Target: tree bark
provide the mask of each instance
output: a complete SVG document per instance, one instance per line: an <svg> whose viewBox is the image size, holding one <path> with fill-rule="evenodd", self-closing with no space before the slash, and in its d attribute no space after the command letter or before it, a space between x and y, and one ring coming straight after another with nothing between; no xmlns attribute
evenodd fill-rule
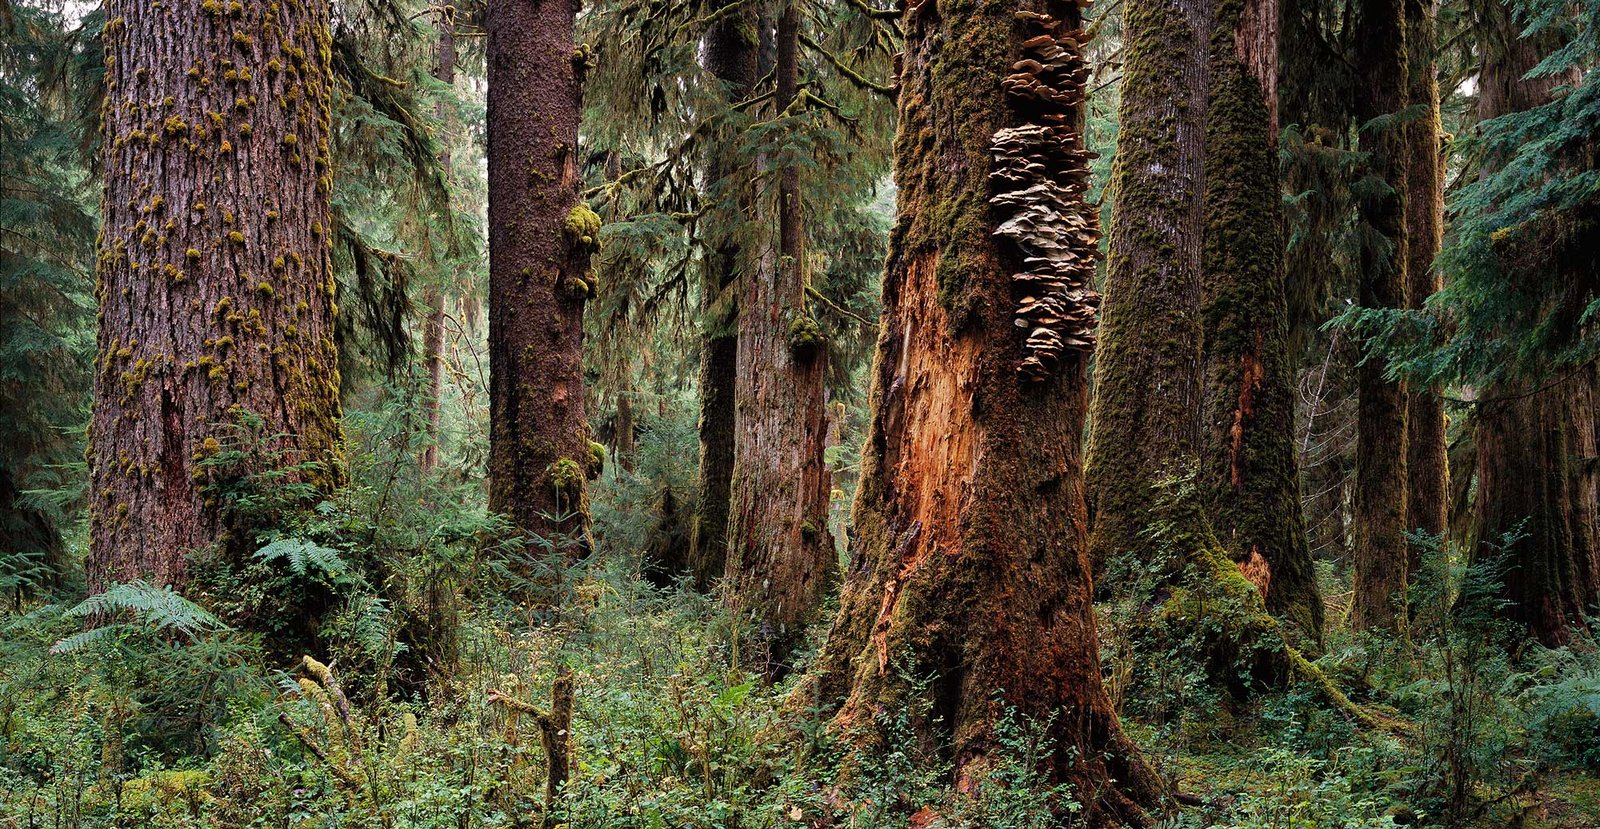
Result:
<svg viewBox="0 0 1600 829"><path fill-rule="evenodd" d="M426 445L421 462L423 473L429 472L437 466L440 452L442 379L444 366L443 343L445 308L445 293L438 286L427 289L425 302L428 312L424 325L422 354L426 383L424 402L427 410L428 432ZM454 84L457 55L455 39L455 8L445 5L439 10L436 23L438 32L435 57L435 78L448 87ZM435 116L445 133L441 138L442 148L438 157L441 168L449 175L452 162L445 108L442 104L435 107Z"/></svg>
<svg viewBox="0 0 1600 829"><path fill-rule="evenodd" d="M1475 555L1481 558L1503 556L1507 615L1541 643L1553 646L1567 643L1600 599L1600 538L1596 483L1596 370L1593 365L1562 370L1555 378L1526 378L1486 386L1474 414L1477 457L1474 520ZM1552 314L1559 329L1579 334L1578 316L1596 297L1600 260L1592 241L1600 224L1591 207L1588 214L1534 216L1496 245L1506 271L1517 276L1505 289L1515 293L1525 286L1559 285ZM1481 46L1479 117L1484 121L1548 103L1556 87L1577 80L1572 76L1524 77L1561 43L1551 36L1527 40L1505 7L1489 3L1482 29L1487 38ZM1522 538L1508 549L1501 548L1502 538L1519 529ZM1485 166L1503 163L1491 156Z"/></svg>
<svg viewBox="0 0 1600 829"><path fill-rule="evenodd" d="M735 403L738 363L737 303L729 297L745 258L735 234L726 229L707 261L701 290L703 330L699 381L700 395L700 451L698 508L690 533L690 569L696 589L704 591L725 574L727 562L727 534L735 454ZM759 49L754 6L745 5L713 22L704 36L703 67L724 85L729 106L750 96L758 77ZM738 174L734 135L723 135L707 161L707 180L724 183ZM732 210L724 213L741 217L751 202L744 188L737 189Z"/></svg>
<svg viewBox="0 0 1600 829"><path fill-rule="evenodd" d="M569 558L588 552L586 480L593 468L586 418L582 367L583 309L596 281L589 261L598 244L599 218L581 201L578 144L583 55L575 50L574 31L578 0L492 0L487 6L489 232L490 254L490 507L508 515L523 533L556 541L565 540Z"/></svg>
<svg viewBox="0 0 1600 829"><path fill-rule="evenodd" d="M824 391L828 355L817 325L807 311L807 276L799 170L786 162L777 173L777 249L762 256L758 268L741 281L735 412L735 446L726 576L729 604L755 624L758 648L755 655L769 678L777 679L788 671L791 656L820 607L824 593L835 581L837 562L827 521L830 487L825 459L826 415ZM799 8L789 1L780 12L776 28L775 117L792 117L798 93Z"/></svg>
<svg viewBox="0 0 1600 829"><path fill-rule="evenodd" d="M1230 0L1219 5L1213 34L1205 138L1205 209L1202 306L1205 329L1205 450L1202 480L1216 537L1260 592L1269 610L1313 646L1321 641L1323 611L1301 511L1295 423L1296 378L1283 264L1284 225L1277 169L1276 87L1280 9L1277 0Z"/></svg>
<svg viewBox="0 0 1600 829"><path fill-rule="evenodd" d="M1366 227L1361 248L1360 306L1370 308L1403 308L1406 298L1408 245L1406 235L1407 131L1397 124L1373 125L1374 119L1397 116L1407 105L1409 83L1404 0L1360 0L1354 63L1363 69L1355 105L1360 150L1370 156L1369 173L1385 190L1359 201L1359 213ZM1404 632L1406 579L1409 557L1407 538L1407 402L1403 386L1386 378L1387 359L1370 353L1357 368L1357 424L1354 573L1355 587L1349 621L1354 628Z"/></svg>
<svg viewBox="0 0 1600 829"><path fill-rule="evenodd" d="M1475 507L1477 549L1479 558L1505 557L1503 598L1510 603L1506 615L1542 643L1551 647L1567 644L1600 597L1600 551L1596 550L1594 487L1586 481L1580 459L1596 457L1592 427L1594 399L1592 377L1580 373L1554 387L1495 387L1505 398L1479 406L1476 417L1478 494ZM1507 549L1501 540L1514 531L1521 537ZM1588 426L1588 440L1584 441L1582 426Z"/></svg>
<svg viewBox="0 0 1600 829"><path fill-rule="evenodd" d="M339 384L333 332L333 282L329 261L329 9L325 0L283 5L108 0L105 25L106 81L103 224L96 268L100 318L91 438L91 547L87 567L91 591L138 578L182 586L187 553L223 541L248 541L222 514L207 485L305 461L319 465L304 478L324 492L339 483ZM201 465L224 448L240 411L261 417L263 439L246 461L225 468Z"/></svg>
<svg viewBox="0 0 1600 829"><path fill-rule="evenodd" d="M1054 2L987 1L938 7L912 4L904 17L905 53L899 75L899 126L895 146L899 217L892 237L870 401L872 420L855 507L850 561L840 608L822 653L796 696L830 714L833 727L870 748L888 747L880 716L909 712L918 746L953 763L954 785L969 794L998 756L996 722L1008 707L1049 724L1052 751L1039 760L1051 779L1072 784L1090 825L1147 823L1146 810L1163 802L1157 780L1122 733L1102 684L1087 559L1080 441L1086 406L1086 355L1080 346L1064 349L1040 373L1024 365L1047 353L1044 318L1031 317L1030 292L1049 273L1065 279L1090 279L1097 236L1094 211L1081 198L1088 164L1077 130L1086 71L1075 63L1082 37L1076 5ZM1055 256L1040 256L1042 237L994 233L1011 221L999 217L1034 215L1051 236L1057 228L1075 228ZM1009 67L1040 47L1023 46L1042 36L1073 56L1064 68L1029 74ZM1088 289L1059 291L1071 313L1094 309ZM1026 157L1041 163L1044 173L1026 174L1007 148L1026 141ZM1035 81L1066 96L1066 105L1032 95ZM1015 319L1041 319L1033 333L1019 331ZM1029 181L1041 187L1019 207ZM931 689L907 677L932 677Z"/></svg>
<svg viewBox="0 0 1600 829"><path fill-rule="evenodd" d="M1408 146L1406 216L1407 258L1407 308L1422 309L1427 298L1442 287L1441 276L1432 264L1440 249L1444 228L1442 132L1435 60L1437 36L1433 0L1406 0L1407 45L1410 70L1410 104L1423 107L1422 118L1406 126ZM1436 389L1409 384L1407 414L1407 466L1408 484L1406 528L1443 537L1448 527L1449 503L1448 463L1443 403ZM1408 557L1408 574L1418 571L1421 547L1412 544Z"/></svg>
<svg viewBox="0 0 1600 829"><path fill-rule="evenodd" d="M1114 558L1147 548L1146 532L1154 518L1155 490L1164 479L1193 470L1201 452L1202 372L1201 286L1207 49L1210 21L1208 0L1134 0L1125 9L1126 61L1119 112L1119 135L1111 189L1116 196L1097 358L1087 476L1093 519L1089 553L1098 571Z"/></svg>

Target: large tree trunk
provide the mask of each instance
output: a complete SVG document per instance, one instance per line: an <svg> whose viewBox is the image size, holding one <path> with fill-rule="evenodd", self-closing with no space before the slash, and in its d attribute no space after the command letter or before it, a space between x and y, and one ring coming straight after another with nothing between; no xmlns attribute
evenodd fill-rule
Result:
<svg viewBox="0 0 1600 829"><path fill-rule="evenodd" d="M1408 194L1406 199L1407 275L1407 307L1421 310L1427 298L1442 287L1441 276L1432 264L1440 248L1444 228L1442 135L1435 61L1437 36L1432 0L1406 0L1407 41L1410 70L1410 104L1424 108L1420 119L1406 126ZM1449 504L1448 464L1443 404L1436 389L1412 385L1408 393L1407 428L1407 466L1408 484L1406 529L1443 536L1448 526ZM1408 558L1408 572L1417 572L1421 547L1412 545Z"/></svg>
<svg viewBox="0 0 1600 829"><path fill-rule="evenodd" d="M1399 308L1405 307L1407 250L1405 198L1407 190L1407 130L1396 124L1373 126L1373 119L1396 116L1407 106L1408 88L1405 0L1360 0L1354 64L1362 71L1355 106L1360 151L1370 155L1370 176L1384 191L1359 201L1360 216L1366 227L1361 252L1360 307ZM1403 386L1386 378L1387 360L1371 353L1357 368L1357 424L1354 574L1356 585L1349 619L1354 628L1403 632L1408 546L1406 536L1407 510L1407 402Z"/></svg>
<svg viewBox="0 0 1600 829"><path fill-rule="evenodd" d="M1145 821L1145 810L1162 802L1158 782L1122 733L1102 684L1088 569L1079 439L1085 413L1087 347L1092 339L1095 212L1081 200L1088 164L1077 129L1085 74L1078 57L1078 14L1074 4L988 0L948 6L912 6L906 15L896 154L899 214L883 284L883 315L871 392L872 420L855 507L851 562L831 635L799 694L831 714L834 728L871 746L886 747L880 718L911 711L915 738L953 764L956 787L969 793L998 756L995 725L1008 706L1050 725L1051 751L1040 760L1051 779L1071 783L1092 825ZM1054 44L1067 53L1062 65L1030 74L1012 63L1050 53ZM911 677L937 677L924 710ZM1065 96L1066 106L1036 96L1034 81ZM1022 44L1046 34L1045 46Z"/></svg>
<svg viewBox="0 0 1600 829"><path fill-rule="evenodd" d="M577 145L583 56L575 51L574 30L578 0L491 0L487 7L489 232L490 252L490 505L528 535L568 541L568 556L588 551L586 479L592 469L582 372L583 308L595 284L589 261L598 243L599 219L579 198L580 162Z"/></svg>
<svg viewBox="0 0 1600 829"><path fill-rule="evenodd" d="M91 590L140 577L167 584L183 584L186 553L227 539L229 530L206 486L219 478L262 472L264 466L316 462L308 481L325 492L338 482L339 407L329 246L329 12L326 0L234 6L232 12L194 0L170 0L165 5L129 0L108 0L105 30L107 104L104 113L104 217L97 268L100 320L91 443L91 549L87 567ZM264 451L227 470L201 465L228 441L239 410L263 418Z"/></svg>
<svg viewBox="0 0 1600 829"><path fill-rule="evenodd" d="M424 323L422 356L425 382L424 401L427 411L428 433L422 460L422 470L427 473L437 466L440 452L441 420L441 397L444 362L443 345L445 310L445 294L439 285L426 290L425 303L428 312ZM438 10L435 77L447 87L454 84L457 55L455 36L455 9L449 5ZM449 131L443 103L435 107L435 117L441 124L443 133L439 158L440 167L449 176L452 162Z"/></svg>
<svg viewBox="0 0 1600 829"><path fill-rule="evenodd" d="M755 624L759 647L755 656L765 662L765 675L775 678L787 672L789 658L820 607L823 594L834 581L837 563L827 522L830 488L825 460L826 410L824 395L827 355L818 327L807 311L807 272L799 172L793 164L785 164L777 178L778 249L763 256L759 267L741 281L734 468L728 535L727 577L729 604ZM800 9L791 1L785 4L777 20L775 110L782 118L797 98Z"/></svg>
<svg viewBox="0 0 1600 829"><path fill-rule="evenodd" d="M1583 458L1594 458L1594 390L1590 372L1581 372L1551 387L1495 388L1503 397L1477 407L1478 491L1476 506L1476 537L1480 557L1504 556L1504 599L1510 603L1506 614L1544 644L1554 646L1567 643L1600 597L1600 552L1596 548L1595 490L1581 467ZM1521 538L1506 549L1500 542L1515 530Z"/></svg>
<svg viewBox="0 0 1600 829"><path fill-rule="evenodd" d="M703 330L699 380L700 398L700 451L698 508L691 529L689 561L695 587L703 591L725 574L727 558L727 532L735 454L735 391L738 373L737 301L729 301L740 268L748 263L732 226L719 231L724 234L705 263L705 276L701 286ZM759 51L755 7L747 4L712 23L705 36L702 52L703 67L724 85L729 106L750 96L758 78ZM707 161L707 180L724 183L724 190L732 190L731 177L737 176L736 136L724 134ZM733 210L721 210L729 225L737 225L750 202L747 194L740 190Z"/></svg>
<svg viewBox="0 0 1600 829"><path fill-rule="evenodd" d="M1491 385L1484 389L1474 417L1477 458L1474 521L1475 554L1480 557L1505 556L1504 593L1509 617L1546 645L1565 644L1600 599L1600 536L1596 484L1596 370L1592 366L1561 370L1556 378L1532 378ZM1554 313L1558 329L1579 334L1578 315L1594 300L1600 261L1592 242L1600 221L1589 217L1535 216L1497 245L1507 271L1520 277L1506 288L1515 293L1521 283L1562 285ZM1557 86L1577 80L1571 76L1524 77L1561 43L1552 35L1526 40L1506 7L1491 3L1486 7L1479 84L1479 116L1483 121L1546 104ZM1500 542L1515 530L1523 536L1507 551ZM1488 166L1502 162L1490 157Z"/></svg>
<svg viewBox="0 0 1600 829"><path fill-rule="evenodd" d="M1117 557L1146 549L1159 482L1194 469L1201 447L1201 331L1202 197L1209 0L1133 0L1125 10L1126 63L1119 112L1119 136L1111 190L1117 194L1100 336L1087 475L1093 519L1090 553L1096 569Z"/></svg>
<svg viewBox="0 0 1600 829"><path fill-rule="evenodd" d="M1296 371L1291 349L1283 260L1283 222L1277 166L1276 84L1280 11L1277 0L1224 3L1219 9L1212 39L1206 132L1203 315L1205 326L1206 403L1204 485L1216 536L1260 591L1269 609L1311 644L1320 643L1323 613L1301 512L1295 422Z"/></svg>

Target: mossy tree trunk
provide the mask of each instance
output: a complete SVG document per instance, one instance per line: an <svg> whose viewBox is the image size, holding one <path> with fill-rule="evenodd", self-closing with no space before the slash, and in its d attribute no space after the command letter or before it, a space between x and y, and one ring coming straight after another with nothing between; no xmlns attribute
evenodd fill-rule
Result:
<svg viewBox="0 0 1600 829"><path fill-rule="evenodd" d="M339 402L336 348L332 339L334 283L329 262L329 104L329 8L324 0L287 4L229 4L183 0L159 4L114 0L106 4L103 225L98 249L97 286L100 314L91 439L91 548L86 568L92 590L139 578L181 586L188 552L228 539L228 527L208 486L222 476L250 475L267 466L315 462L309 481L325 491L338 483ZM201 465L228 441L240 410L263 418L267 444L249 461L225 469Z"/></svg>
<svg viewBox="0 0 1600 829"><path fill-rule="evenodd" d="M738 366L737 302L734 292L739 269L749 263L734 216L741 214L751 203L745 186L734 182L739 173L735 149L737 139L730 121L711 150L707 166L707 179L733 203L735 209L720 211L728 218L707 260L701 286L702 326L699 384L700 396L699 439L698 508L692 523L689 546L689 563L694 585L703 592L726 573L727 534L735 453L735 401ZM703 39L702 58L704 68L722 83L729 107L749 97L758 79L759 45L756 8L747 3L735 11L724 13L710 26Z"/></svg>
<svg viewBox="0 0 1600 829"><path fill-rule="evenodd" d="M1114 558L1146 547L1144 535L1153 517L1154 487L1159 481L1193 467L1200 453L1202 208L1208 4L1205 0L1135 0L1125 8L1125 66L1119 112L1119 136L1111 189L1116 195L1097 357L1087 476L1093 523L1089 552L1097 570Z"/></svg>
<svg viewBox="0 0 1600 829"><path fill-rule="evenodd" d="M425 294L426 317L424 321L422 358L425 387L422 395L427 412L428 435L421 462L424 473L433 470L439 462L442 412L441 401L444 360L443 348L446 299L444 291L437 285L429 288ZM454 85L457 56L455 33L455 8L443 5L437 12L437 34L434 77L447 86ZM450 174L452 159L448 124L444 104L435 107L435 118L439 121L442 133L439 162L446 175Z"/></svg>
<svg viewBox="0 0 1600 829"><path fill-rule="evenodd" d="M1369 155L1368 179L1375 192L1357 203L1364 226L1358 305L1370 308L1405 307L1408 257L1406 214L1408 132L1397 120L1407 105L1409 86L1404 0L1359 0L1354 64L1361 69L1355 104L1360 150ZM1407 537L1407 399L1402 385L1385 377L1387 360L1369 353L1357 368L1357 431L1353 561L1355 588L1349 620L1354 628L1403 632L1406 615L1403 611L1409 555Z"/></svg>
<svg viewBox="0 0 1600 829"><path fill-rule="evenodd" d="M1224 0L1217 8L1211 45L1205 140L1203 299L1205 382L1205 445L1202 481L1215 535L1260 591L1269 609L1312 645L1320 641L1323 611L1301 513L1295 422L1295 366L1289 336L1289 314L1283 265L1283 222L1277 168L1276 88L1280 10L1278 0Z"/></svg>
<svg viewBox="0 0 1600 829"><path fill-rule="evenodd" d="M1479 453L1475 529L1478 556L1489 558L1504 556L1504 592L1508 617L1548 647L1567 644L1600 599L1600 553L1597 549L1594 488L1582 466L1584 457L1594 458L1593 424L1595 399L1592 378L1582 372L1549 388L1498 386L1493 390L1504 397L1479 405L1476 415L1476 440ZM1521 536L1510 548L1502 548L1501 539L1515 531Z"/></svg>
<svg viewBox="0 0 1600 829"><path fill-rule="evenodd" d="M1563 369L1555 378L1527 378L1486 386L1474 414L1477 457L1474 520L1475 555L1482 557L1505 556L1504 593L1509 617L1542 643L1553 646L1567 643L1600 599L1600 536L1596 486L1596 370L1591 366ZM1526 286L1559 285L1551 315L1557 330L1579 333L1578 316L1596 297L1600 258L1593 244L1600 222L1591 209L1589 216L1540 215L1513 229L1497 246L1507 272L1516 276L1507 292ZM1479 118L1487 120L1547 103L1556 87L1575 79L1561 76L1524 77L1560 43L1554 38L1525 39L1506 8L1491 3L1486 9L1485 40L1481 47ZM1508 550L1499 547L1502 538L1518 529L1523 537Z"/></svg>
<svg viewBox="0 0 1600 829"><path fill-rule="evenodd" d="M594 467L585 413L582 359L584 305L595 286L590 260L598 244L599 219L579 198L580 168L578 144L583 57L575 48L574 29L578 0L493 0L487 6L489 235L490 255L490 505L530 536L569 540L568 556L588 551L586 480Z"/></svg>
<svg viewBox="0 0 1600 829"><path fill-rule="evenodd" d="M1092 826L1145 822L1146 809L1161 804L1160 785L1121 731L1102 683L1088 568L1080 441L1086 406L1085 357L1079 346L1064 352L1041 374L1023 368L1049 335L1017 330L1039 275L1022 270L1092 269L1095 213L1081 198L1088 163L1076 133L1085 72L1071 63L1031 79L1011 68L1041 36L1076 56L1082 37L1075 4L981 0L967 3L910 5L904 17L905 51L899 78L899 123L895 147L899 213L885 273L882 322L870 396L872 419L854 511L854 536L837 619L797 699L821 707L836 730L868 748L888 748L887 721L908 711L919 747L952 762L956 788L969 794L1000 754L995 725L1008 706L1050 724L1051 752L1039 759L1051 779L1070 783ZM1023 192L1014 161L998 164L1001 146L1030 135L1027 153L1041 164L1037 228L1077 227L1070 258L1034 258L1023 243L996 239L1005 214ZM1065 95L1067 106L1031 96L1034 80ZM1070 312L1092 310L1092 295L1064 292ZM907 677L932 677L928 689Z"/></svg>
<svg viewBox="0 0 1600 829"><path fill-rule="evenodd" d="M757 647L751 656L764 663L764 674L775 679L787 672L790 658L836 577L836 556L827 523L830 488L825 458L826 404L824 394L827 354L816 324L807 311L807 269L799 171L793 162L778 159L776 181L777 250L770 246L755 270L740 280L734 471L728 525L727 584L729 605L754 624ZM800 14L795 2L785 3L777 19L774 109L778 118L798 118L798 57Z"/></svg>
<svg viewBox="0 0 1600 829"><path fill-rule="evenodd" d="M1421 109L1421 117L1406 126L1408 154L1406 213L1407 260L1407 308L1422 309L1427 298L1442 287L1441 275L1432 264L1440 249L1444 228L1442 132L1435 60L1437 37L1433 0L1406 0L1407 43L1410 69L1410 104ZM1448 528L1449 502L1448 463L1443 402L1436 389L1413 384L1409 389L1407 415L1407 529L1424 531L1442 537ZM1413 544L1408 557L1408 573L1417 572L1421 547Z"/></svg>

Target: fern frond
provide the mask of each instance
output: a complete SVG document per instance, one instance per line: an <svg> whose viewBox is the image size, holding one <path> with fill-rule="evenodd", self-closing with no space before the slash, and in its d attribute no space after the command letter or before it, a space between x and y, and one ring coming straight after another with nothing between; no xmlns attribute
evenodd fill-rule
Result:
<svg viewBox="0 0 1600 829"><path fill-rule="evenodd" d="M304 577L314 569L329 576L341 576L348 572L348 568L339 551L332 548L322 546L305 539L290 537L276 540L260 548L256 553L256 557L268 562L285 559L292 572L297 576Z"/></svg>

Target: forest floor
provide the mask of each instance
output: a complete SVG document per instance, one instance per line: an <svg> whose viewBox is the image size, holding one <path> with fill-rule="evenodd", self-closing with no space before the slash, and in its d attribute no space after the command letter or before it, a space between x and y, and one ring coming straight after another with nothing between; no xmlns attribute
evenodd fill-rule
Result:
<svg viewBox="0 0 1600 829"><path fill-rule="evenodd" d="M1073 795L1040 778L1031 759L1051 749L1037 724L1007 719L998 732L1002 758L993 777L968 798L951 795L947 760L906 738L882 752L860 754L804 721L794 743L771 742L790 685L768 688L741 666L742 630L714 598L641 580L639 550L658 519L649 488L602 490L595 522L599 549L589 561L545 579L562 587L539 614L486 588L496 573L471 554L492 527L471 484L455 494L422 493L413 508L380 466L356 469L357 486L307 517L279 517L285 535L318 540L226 576L208 602L234 615L287 609L295 592L335 598L315 634L315 666L151 587L116 594L118 622L84 631L84 615L109 615L66 598L7 607L0 619L0 829L279 827L287 829L487 829L536 826L546 807L539 717L496 700L510 697L547 712L556 676L570 675L576 701L570 729L577 759L559 805L564 829L901 829L938 813L948 829L1039 829L1073 825ZM1100 629L1108 682L1130 735L1172 787L1200 799L1162 824L1163 829L1387 829L1399 825L1469 829L1592 829L1600 825L1600 654L1592 648L1504 652L1493 621L1452 600L1448 615L1422 615L1404 648L1356 639L1333 618L1318 667L1360 704L1378 707L1407 724L1403 736L1362 730L1306 686L1249 687L1244 695L1218 692L1181 641L1162 651L1134 652L1122 607L1102 606ZM474 588L450 609L456 669L440 677L420 655L433 646L414 627L428 612L427 573ZM1333 566L1322 568L1323 595L1340 596L1345 581ZM392 574L380 590L351 575L357 565ZM891 738L910 712L887 712Z"/></svg>

